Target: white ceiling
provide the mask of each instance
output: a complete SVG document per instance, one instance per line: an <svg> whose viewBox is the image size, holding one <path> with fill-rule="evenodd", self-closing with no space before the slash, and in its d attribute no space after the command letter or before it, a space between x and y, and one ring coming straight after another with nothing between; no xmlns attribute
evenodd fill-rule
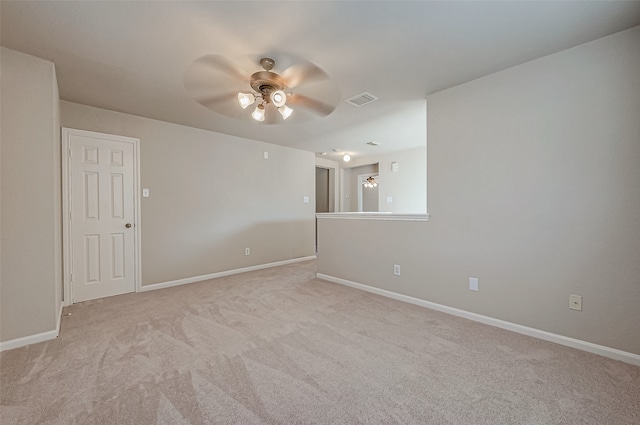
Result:
<svg viewBox="0 0 640 425"><path fill-rule="evenodd" d="M425 96L431 93L581 44L640 24L640 1L460 2L340 1L172 2L41 2L1 1L1 45L55 62L61 98L69 101L316 152L340 149L358 156L420 146L425 144ZM366 90L381 99L358 109L342 101L331 115L296 124L266 125L254 122L249 116L241 121L209 111L190 97L183 84L185 71L194 60L205 54L221 55L244 67L249 74L260 69L257 62L253 68L247 58L299 56L319 66L328 74L343 100ZM383 144L375 148L365 144L372 140ZM248 90L240 85L229 90Z"/></svg>

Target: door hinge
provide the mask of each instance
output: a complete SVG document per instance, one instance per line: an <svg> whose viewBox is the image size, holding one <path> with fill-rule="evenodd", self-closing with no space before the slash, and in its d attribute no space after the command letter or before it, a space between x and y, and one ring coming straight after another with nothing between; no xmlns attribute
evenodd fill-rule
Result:
<svg viewBox="0 0 640 425"><path fill-rule="evenodd" d="M71 157L72 157L72 150L70 147L68 151L68 156Z"/></svg>
<svg viewBox="0 0 640 425"><path fill-rule="evenodd" d="M73 282L73 273L70 273L70 282Z"/></svg>

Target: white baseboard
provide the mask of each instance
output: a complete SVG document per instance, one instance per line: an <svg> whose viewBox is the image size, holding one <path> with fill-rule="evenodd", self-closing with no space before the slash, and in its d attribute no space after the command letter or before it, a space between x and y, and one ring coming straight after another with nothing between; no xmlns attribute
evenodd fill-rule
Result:
<svg viewBox="0 0 640 425"><path fill-rule="evenodd" d="M63 306L63 304L61 303L57 319L56 329L49 331L33 335L31 335L3 342L0 342L0 352L8 350L14 349L33 344L43 342L57 338L59 334L60 330L61 321Z"/></svg>
<svg viewBox="0 0 640 425"><path fill-rule="evenodd" d="M294 263L307 261L316 259L316 255L275 262L226 271L209 274L160 283L145 285L140 287L139 292L143 292L160 289L208 280L231 275L280 266Z"/></svg>
<svg viewBox="0 0 640 425"><path fill-rule="evenodd" d="M63 314L64 302L61 302L58 313L57 320L56 330L57 334L56 337L58 336L60 332L62 315Z"/></svg>
<svg viewBox="0 0 640 425"><path fill-rule="evenodd" d="M485 324L555 343L592 353L634 365L640 366L640 355L560 335L537 329L524 326L494 318L439 304L359 283L323 274L317 273L317 278L358 289L386 297L424 307Z"/></svg>

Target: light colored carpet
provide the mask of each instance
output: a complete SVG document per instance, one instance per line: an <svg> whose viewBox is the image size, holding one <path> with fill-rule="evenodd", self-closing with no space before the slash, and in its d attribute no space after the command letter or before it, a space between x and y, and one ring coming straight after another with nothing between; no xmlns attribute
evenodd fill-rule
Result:
<svg viewBox="0 0 640 425"><path fill-rule="evenodd" d="M190 285L87 302L66 308L59 339L1 353L0 421L3 425L16 424L515 424L640 424L640 368L627 364L315 279L315 262L309 261Z"/></svg>

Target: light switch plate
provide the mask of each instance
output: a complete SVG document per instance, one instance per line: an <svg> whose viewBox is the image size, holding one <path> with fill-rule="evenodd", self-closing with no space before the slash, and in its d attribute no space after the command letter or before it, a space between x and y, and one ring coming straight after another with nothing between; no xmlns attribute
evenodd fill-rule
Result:
<svg viewBox="0 0 640 425"><path fill-rule="evenodd" d="M478 278L470 277L469 280L469 289L473 291L478 291L479 289L479 283Z"/></svg>
<svg viewBox="0 0 640 425"><path fill-rule="evenodd" d="M147 188L143 188L143 194L142 192L143 197L147 198L150 197L150 190Z"/></svg>

